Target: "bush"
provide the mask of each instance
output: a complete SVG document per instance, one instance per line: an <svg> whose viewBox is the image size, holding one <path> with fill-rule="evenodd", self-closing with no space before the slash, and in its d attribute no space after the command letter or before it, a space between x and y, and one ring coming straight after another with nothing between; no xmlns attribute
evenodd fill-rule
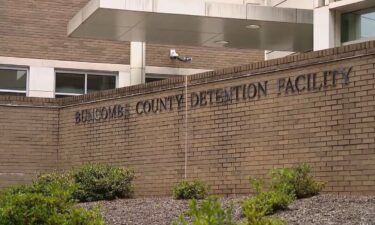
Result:
<svg viewBox="0 0 375 225"><path fill-rule="evenodd" d="M27 194L19 194L6 197L1 199L3 202L0 208L0 225L53 225L57 224L62 225L104 225L105 223L99 211L98 210L90 211L82 209L74 208L71 202L65 202L57 197L48 196L44 196L41 194L29 193Z"/></svg>
<svg viewBox="0 0 375 225"><path fill-rule="evenodd" d="M259 214L264 216L272 214L278 210L282 210L287 208L289 204L294 201L294 196L277 190L272 190L267 192L263 191L263 185L264 185L263 181L256 179L250 179L251 186L255 191L256 195L252 197L245 199L242 203L242 207L245 211L245 209L253 210Z"/></svg>
<svg viewBox="0 0 375 225"><path fill-rule="evenodd" d="M29 185L22 185L7 189L0 194L0 225L102 225L106 224L98 208L92 210L88 210L74 207L77 200L84 201L90 201L106 199L113 199L119 197L126 197L130 196L133 190L131 183L134 177L134 172L127 169L95 164L87 164L75 170L64 173L52 173L38 176L38 178Z"/></svg>
<svg viewBox="0 0 375 225"><path fill-rule="evenodd" d="M10 188L5 191L6 194L10 195L34 193L38 193L47 196L59 197L61 199L68 200L73 200L72 194L76 191L78 187L72 179L68 175L54 172L49 174L39 175L36 180L33 181L31 185L21 185Z"/></svg>
<svg viewBox="0 0 375 225"><path fill-rule="evenodd" d="M77 190L73 193L74 198L82 202L104 200L110 200L118 198L123 198L130 197L133 192L132 180L134 179L134 173L132 170L124 168L98 164L86 164L72 172L72 176L74 180L78 186Z"/></svg>
<svg viewBox="0 0 375 225"><path fill-rule="evenodd" d="M59 183L58 179L54 179L49 180L50 176L49 178L43 177L35 181L30 185L25 185L8 189L3 192L0 197L0 225L53 225L57 224L62 225L104 225L105 223L98 209L94 210L87 210L76 208L74 206L75 202L72 198L72 194L76 188L75 185L64 186ZM56 175L50 175L53 177Z"/></svg>
<svg viewBox="0 0 375 225"><path fill-rule="evenodd" d="M253 208L247 208L244 211L244 215L246 216L246 220L241 223L236 223L233 218L233 207L231 206L230 208L224 209L221 205L218 197L212 196L202 201L201 206L197 203L197 200L193 199L189 205L189 210L187 214L190 218L191 224L194 225L286 225L285 221L277 218L269 218L258 212ZM178 220L173 223L173 225L185 225L189 224L182 214L180 215Z"/></svg>
<svg viewBox="0 0 375 225"><path fill-rule="evenodd" d="M316 195L324 188L324 183L316 181L311 174L311 168L308 164L304 163L290 169L289 168L281 169L276 169L272 171L272 177L271 188L277 191L286 193L290 195L295 195L297 199L309 197Z"/></svg>
<svg viewBox="0 0 375 225"><path fill-rule="evenodd" d="M174 188L174 192L173 194L175 199L202 199L206 197L207 195L208 190L208 186L203 182L198 180L193 180L195 181L182 181L177 184Z"/></svg>
<svg viewBox="0 0 375 225"><path fill-rule="evenodd" d="M233 212L232 207L227 209L223 209L220 202L218 197L212 196L202 201L201 207L199 207L196 199L194 199L190 202L189 207L188 215L191 219L193 225L235 225L235 223L232 216ZM187 225L188 223L182 215L180 215L179 220L173 223L173 225Z"/></svg>
<svg viewBox="0 0 375 225"><path fill-rule="evenodd" d="M263 192L263 181L255 179L251 179L251 183L252 187L255 191L256 195L245 200L242 203L243 212L246 218L246 222L245 225L282 225L287 223L279 218L269 218L265 216L275 213L278 210L282 210L287 208L289 204L293 202L295 198L300 198L309 197L318 194L323 189L324 184L315 180L310 173L311 169L309 165L305 164L302 164L292 168L280 169L273 170L271 173L272 179L271 186L271 190L267 192Z"/></svg>
<svg viewBox="0 0 375 225"><path fill-rule="evenodd" d="M283 220L279 218L274 217L268 218L270 217L266 217L261 213L260 213L254 208L246 208L243 213L246 219L244 223L240 225L284 225L288 224Z"/></svg>
<svg viewBox="0 0 375 225"><path fill-rule="evenodd" d="M242 204L243 213L247 221L242 225L283 225L287 223L279 218L271 218L265 217L274 213L278 210L282 210L287 208L289 204L294 201L294 196L287 194L283 192L273 191L264 192L263 189L264 182L260 180L256 179L250 179L251 186L255 191L256 195L248 198L243 201Z"/></svg>
<svg viewBox="0 0 375 225"><path fill-rule="evenodd" d="M252 212L253 211L257 213L261 216L271 215L272 214L279 210L282 210L287 208L289 204L293 202L294 198L291 196L281 192L270 191L268 192L263 192L253 197L246 199L242 202L242 207L244 211L248 210Z"/></svg>

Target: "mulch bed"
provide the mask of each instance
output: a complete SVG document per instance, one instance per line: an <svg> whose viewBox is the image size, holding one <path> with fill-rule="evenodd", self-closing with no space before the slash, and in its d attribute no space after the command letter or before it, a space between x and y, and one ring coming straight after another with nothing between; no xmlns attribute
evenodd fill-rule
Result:
<svg viewBox="0 0 375 225"><path fill-rule="evenodd" d="M289 225L297 225L301 224L306 225L375 225L375 197L349 196L341 196L325 194L306 199L299 200L290 205L288 210L277 213L277 215L287 220Z"/></svg>
<svg viewBox="0 0 375 225"><path fill-rule="evenodd" d="M325 194L310 198L298 200L289 206L289 209L275 214L287 220L289 225L375 225L375 197L355 196L344 196ZM182 213L186 211L188 207L188 201L176 200L169 198L141 198L137 199L123 199L112 201L107 201L79 204L80 207L89 208L100 204L108 225L168 225ZM229 205L234 201L234 208L235 218L240 219L241 213L239 202L244 198L225 198L222 200L224 205Z"/></svg>

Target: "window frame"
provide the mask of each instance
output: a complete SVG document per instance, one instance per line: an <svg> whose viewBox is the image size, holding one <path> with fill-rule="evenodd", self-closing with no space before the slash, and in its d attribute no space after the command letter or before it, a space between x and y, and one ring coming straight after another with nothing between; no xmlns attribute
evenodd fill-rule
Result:
<svg viewBox="0 0 375 225"><path fill-rule="evenodd" d="M78 96L86 94L88 94L87 89L88 74L89 75L108 76L115 77L115 88L118 88L118 72L110 72L96 71L92 71L72 70L67 70L55 69L54 86L54 97L57 98L55 97L59 95L66 96ZM82 94L72 93L56 92L57 84L57 73L70 74L77 74L84 75L84 93Z"/></svg>
<svg viewBox="0 0 375 225"><path fill-rule="evenodd" d="M163 80L176 77L181 76L179 75L164 74L154 73L146 73L145 76L145 83L148 83L146 82L148 78L153 79L158 79ZM152 82L156 82L158 81L154 81ZM150 81L149 83L151 83Z"/></svg>
<svg viewBox="0 0 375 225"><path fill-rule="evenodd" d="M337 32L338 33L340 38L339 42L341 43L341 46L343 46L360 43L364 42L373 41L375 40L375 36L360 39L345 41L343 41L342 34L342 20L343 14L352 13L365 10L375 9L375 7L371 7L369 8L363 8L357 9L353 11L341 12L340 11L339 16L336 20L336 24L338 25L339 29Z"/></svg>
<svg viewBox="0 0 375 225"><path fill-rule="evenodd" d="M21 91L8 89L1 89L0 87L0 92L3 93L10 93L25 94L25 96L28 96L29 94L29 69L28 67L4 65L0 65L0 69L7 70L26 71L26 86L25 91Z"/></svg>

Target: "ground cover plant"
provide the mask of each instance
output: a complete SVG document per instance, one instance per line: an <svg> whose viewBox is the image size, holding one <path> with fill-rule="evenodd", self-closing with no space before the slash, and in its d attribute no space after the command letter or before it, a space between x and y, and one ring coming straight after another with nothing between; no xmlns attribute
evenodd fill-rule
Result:
<svg viewBox="0 0 375 225"><path fill-rule="evenodd" d="M286 224L286 222L276 218L267 218L266 216L271 215L277 211L286 209L295 199L310 197L318 194L323 189L324 185L323 183L315 180L311 174L311 168L308 164L304 163L291 168L275 169L271 171L271 181L270 190L264 192L264 181L255 179L251 179L251 184L255 192L255 196L250 197L243 201L242 205L243 211L247 221L247 225L266 225L268 224L273 225Z"/></svg>
<svg viewBox="0 0 375 225"><path fill-rule="evenodd" d="M103 218L98 208L90 210L75 207L76 202L71 195L77 190L77 185L64 177L55 174L47 175L41 176L29 185L24 185L11 188L4 190L0 195L0 225L85 225L104 225L105 223Z"/></svg>
<svg viewBox="0 0 375 225"><path fill-rule="evenodd" d="M198 200L194 199L189 203L189 210L187 214L191 219L191 224L194 225L236 225L233 219L232 207L225 209L222 207L219 198L215 196L211 196L204 200L199 205L197 201ZM188 221L184 217L183 215L180 215L179 219L172 224L175 225L187 225Z"/></svg>
<svg viewBox="0 0 375 225"><path fill-rule="evenodd" d="M132 182L134 178L134 171L126 168L100 164L86 164L72 171L71 175L74 181L78 186L77 190L73 194L74 198L75 198L81 202L95 201L102 200L112 200L118 198L126 198L130 197L133 193L133 187Z"/></svg>
<svg viewBox="0 0 375 225"><path fill-rule="evenodd" d="M204 182L199 180L195 180L191 181L184 180L178 183L177 183L173 190L173 195L175 199L202 199L206 197L208 193L208 185Z"/></svg>
<svg viewBox="0 0 375 225"><path fill-rule="evenodd" d="M272 181L271 182L271 187L273 190L277 190L288 194L293 195L298 199L315 196L324 188L325 184L322 182L315 180L311 173L311 168L308 164L304 163L291 168L276 169L271 172Z"/></svg>
<svg viewBox="0 0 375 225"><path fill-rule="evenodd" d="M221 205L218 197L209 197L198 204L197 200L193 199L190 203L189 210L186 215L189 216L191 223L186 220L182 214L172 225L185 225L189 224L196 225L285 225L287 222L279 218L270 216L279 210L285 210L295 199L309 197L316 195L323 189L324 185L323 183L315 180L311 173L311 169L309 165L304 163L291 168L277 169L271 171L271 182L267 191L264 187L266 183L262 180L256 179L250 179L251 186L254 191L254 195L249 197L242 201L241 205L244 217L243 221L237 222L233 220L232 213L232 208L224 209ZM186 181L184 181L175 186L174 193L176 198L187 199L194 196L200 186Z"/></svg>
<svg viewBox="0 0 375 225"><path fill-rule="evenodd" d="M87 164L75 169L61 173L53 173L41 175L29 185L22 185L6 189L0 193L0 225L104 225L105 222L98 208L88 210L74 206L78 202L92 201L99 200L110 200L116 198L130 197L133 192L132 180L134 179L134 172L126 168L116 167L98 164Z"/></svg>
<svg viewBox="0 0 375 225"><path fill-rule="evenodd" d="M254 196L249 197L243 201L241 205L245 219L244 225L282 225L286 224L286 222L276 217L272 218L266 216L271 215L277 211L286 209L290 203L294 202L294 196L281 192L277 190L264 191L263 184L265 183L261 180L255 179L250 179L251 186L255 192Z"/></svg>

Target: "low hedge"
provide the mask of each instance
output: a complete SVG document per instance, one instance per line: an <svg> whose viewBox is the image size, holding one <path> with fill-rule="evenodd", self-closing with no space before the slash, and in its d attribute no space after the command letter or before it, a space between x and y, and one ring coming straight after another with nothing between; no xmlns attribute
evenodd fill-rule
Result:
<svg viewBox="0 0 375 225"><path fill-rule="evenodd" d="M25 185L7 189L0 194L0 225L78 225L104 225L105 221L100 213L98 208L91 210L87 210L75 207L76 201L72 198L72 194L77 190L77 186L73 183L60 180L57 175L53 175L47 179L44 175L35 181L30 185ZM55 177L53 179L49 180L51 177Z"/></svg>
<svg viewBox="0 0 375 225"><path fill-rule="evenodd" d="M40 175L29 185L22 185L6 189L0 193L0 225L102 225L106 224L98 208L90 210L75 207L76 202L81 202L101 200L109 200L119 198L130 197L133 192L132 180L134 179L134 173L131 169L98 164L86 164L73 170L62 173L53 173Z"/></svg>
<svg viewBox="0 0 375 225"><path fill-rule="evenodd" d="M272 181L271 184L271 188L278 191L293 195L298 199L310 197L317 195L324 188L325 184L322 182L316 180L311 173L311 166L305 163L303 163L298 165L291 168L276 169L271 172Z"/></svg>
<svg viewBox="0 0 375 225"><path fill-rule="evenodd" d="M186 181L188 180L183 180L176 184L176 185L173 190L173 195L175 199L202 199L206 197L208 192L208 186L205 182L198 180Z"/></svg>
<svg viewBox="0 0 375 225"><path fill-rule="evenodd" d="M115 167L107 165L99 164L86 164L70 172L74 181L78 186L78 189L73 193L74 198L82 202L94 201L103 200L112 200L118 198L127 198L132 196L133 192L133 187L132 182L134 178L134 171L126 168L120 167Z"/></svg>

